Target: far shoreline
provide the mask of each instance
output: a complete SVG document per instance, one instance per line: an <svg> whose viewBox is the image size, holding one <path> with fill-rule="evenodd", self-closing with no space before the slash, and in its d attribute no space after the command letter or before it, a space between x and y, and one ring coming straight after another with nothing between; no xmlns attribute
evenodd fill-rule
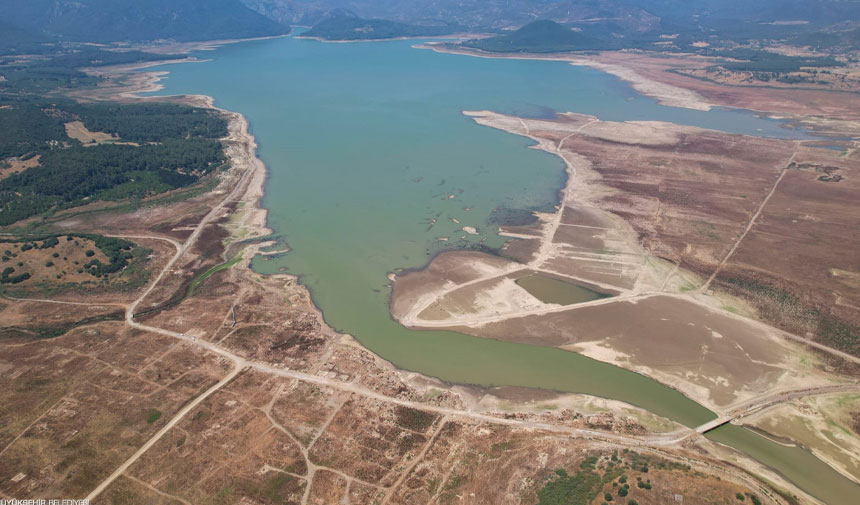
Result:
<svg viewBox="0 0 860 505"><path fill-rule="evenodd" d="M590 58L586 54L578 55L571 53L548 53L544 55L535 53L495 53L464 47L454 47L438 44L426 43L413 46L417 49L428 49L439 53L456 54L480 58L497 59L541 60L548 61L563 61L575 66L584 66L610 74L630 84L639 94L656 99L661 105L705 111L711 111L716 105L708 102L697 93L686 89L654 81L643 76L630 69L617 65L602 63Z"/></svg>

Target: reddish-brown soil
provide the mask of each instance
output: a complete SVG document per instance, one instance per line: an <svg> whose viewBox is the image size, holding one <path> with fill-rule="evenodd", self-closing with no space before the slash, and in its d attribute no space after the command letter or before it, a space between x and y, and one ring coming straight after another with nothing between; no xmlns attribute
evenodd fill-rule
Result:
<svg viewBox="0 0 860 505"><path fill-rule="evenodd" d="M184 403L216 382L225 373L217 358L164 337L130 331L121 323L101 323L72 331L60 338L0 346L2 370L0 449L3 453L0 475L3 494L19 497L85 496L95 481L105 478L149 437L167 422Z"/></svg>
<svg viewBox="0 0 860 505"><path fill-rule="evenodd" d="M766 319L776 322L782 327L802 335L811 334L822 343L860 356L860 254L860 212L860 163L817 149L802 150L792 169L788 170L754 226L717 279L718 284L726 289L743 294L754 302Z"/></svg>

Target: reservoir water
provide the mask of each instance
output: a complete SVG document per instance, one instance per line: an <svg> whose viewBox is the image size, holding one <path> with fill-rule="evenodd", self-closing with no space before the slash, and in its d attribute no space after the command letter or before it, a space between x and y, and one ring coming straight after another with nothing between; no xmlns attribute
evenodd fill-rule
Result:
<svg viewBox="0 0 860 505"><path fill-rule="evenodd" d="M534 274L515 280L516 284L538 299L545 303L567 305L586 302L608 297L612 295L593 290L587 287L539 274Z"/></svg>
<svg viewBox="0 0 860 505"><path fill-rule="evenodd" d="M523 138L477 125L460 112L485 109L539 117L558 110L592 114L607 120L662 120L740 133L786 137L803 135L747 112L732 110L696 111L660 106L609 74L560 62L484 59L413 49L414 41L342 44L282 38L229 45L195 55L212 61L170 67L162 94L206 94L214 97L216 105L246 115L260 147L259 154L269 170L263 206L269 210L269 226L289 244L292 252L269 261L254 259L253 268L266 274L285 270L300 277L331 326L351 334L377 354L399 366L453 382L486 385L514 385L586 393L628 402L692 427L712 419L714 414L672 389L636 373L561 350L482 339L451 332L408 330L391 320L388 310L388 272L423 266L440 247L500 246L503 242L489 222L494 210L550 210L564 181L563 165L556 156L530 149ZM477 227L478 235L463 234L461 226Z"/></svg>
<svg viewBox="0 0 860 505"><path fill-rule="evenodd" d="M776 469L786 478L817 498L830 505L837 505L855 503L860 499L860 485L838 473L808 450L799 446L787 447L739 426L726 425L709 432L706 436L711 440L734 447L764 464Z"/></svg>

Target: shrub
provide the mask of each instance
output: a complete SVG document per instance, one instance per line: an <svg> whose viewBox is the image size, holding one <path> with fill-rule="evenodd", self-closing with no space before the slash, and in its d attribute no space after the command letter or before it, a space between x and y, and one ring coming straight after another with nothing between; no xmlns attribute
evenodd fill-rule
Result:
<svg viewBox="0 0 860 505"><path fill-rule="evenodd" d="M15 276L10 276L16 270L12 267L7 267L0 274L0 284L16 284L25 281L31 277L29 273L26 272L22 274Z"/></svg>
<svg viewBox="0 0 860 505"><path fill-rule="evenodd" d="M87 257L91 257L95 255L95 253L94 251L90 249L85 252L85 254Z"/></svg>
<svg viewBox="0 0 860 505"><path fill-rule="evenodd" d="M742 493L738 492L737 494L736 492L736 499L739 501L744 501L745 497Z"/></svg>
<svg viewBox="0 0 860 505"><path fill-rule="evenodd" d="M148 410L146 414L146 420L147 424L152 424L160 418L163 414L158 410L153 408Z"/></svg>
<svg viewBox="0 0 860 505"><path fill-rule="evenodd" d="M47 249L52 248L55 246L59 244L59 240L55 237L49 237L48 239L44 240L42 244L39 248L40 249Z"/></svg>

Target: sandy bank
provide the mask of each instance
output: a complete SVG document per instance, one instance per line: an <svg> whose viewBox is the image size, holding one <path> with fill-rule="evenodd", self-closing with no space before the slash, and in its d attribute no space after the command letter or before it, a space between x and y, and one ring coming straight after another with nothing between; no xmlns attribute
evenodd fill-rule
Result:
<svg viewBox="0 0 860 505"><path fill-rule="evenodd" d="M714 105L694 91L651 79L638 73L629 67L601 62L594 59L578 55L552 54L545 55L533 54L514 54L490 53L474 49L456 48L435 44L424 44L415 46L416 48L429 49L443 53L461 54L478 57L559 61L565 61L576 66L585 66L611 74L626 82L630 83L635 90L644 95L657 99L659 103L668 106L686 108L706 111L711 109Z"/></svg>

